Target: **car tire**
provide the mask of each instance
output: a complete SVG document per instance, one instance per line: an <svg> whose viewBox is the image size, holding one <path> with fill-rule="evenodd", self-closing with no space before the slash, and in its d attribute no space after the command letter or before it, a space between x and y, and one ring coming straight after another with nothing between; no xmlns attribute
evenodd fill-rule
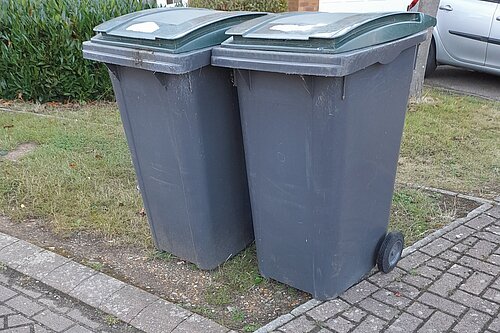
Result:
<svg viewBox="0 0 500 333"><path fill-rule="evenodd" d="M425 77L427 77L433 74L437 66L436 53L436 47L435 43L434 38L432 38L429 49L429 53L427 59L426 67L425 72Z"/></svg>

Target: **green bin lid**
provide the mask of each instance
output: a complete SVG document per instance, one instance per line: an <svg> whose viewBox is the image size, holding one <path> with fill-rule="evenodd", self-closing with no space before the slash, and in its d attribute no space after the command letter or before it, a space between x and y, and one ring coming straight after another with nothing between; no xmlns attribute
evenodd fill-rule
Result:
<svg viewBox="0 0 500 333"><path fill-rule="evenodd" d="M272 14L245 22L228 30L226 34L233 37L222 44L225 46L249 49L258 49L297 52L334 53L339 53L368 47L400 39L420 32L436 24L436 18L416 12L374 13L327 13L317 12L311 13L292 12L280 14Z"/></svg>
<svg viewBox="0 0 500 333"><path fill-rule="evenodd" d="M181 53L201 49L219 44L227 38L225 31L235 25L245 21L266 14L262 13L240 12L228 12L194 8L155 8L136 12L118 17L95 27L94 31L99 34L92 38L92 42L110 44L123 47L144 49L172 53Z"/></svg>

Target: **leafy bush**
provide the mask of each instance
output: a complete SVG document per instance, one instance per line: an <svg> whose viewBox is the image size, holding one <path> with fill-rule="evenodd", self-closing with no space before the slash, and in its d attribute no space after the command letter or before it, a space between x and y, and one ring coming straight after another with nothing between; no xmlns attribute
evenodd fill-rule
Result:
<svg viewBox="0 0 500 333"><path fill-rule="evenodd" d="M112 88L104 65L82 59L82 41L89 40L94 34L92 30L95 26L114 17L149 7L140 0L0 0L0 98L12 99L17 98L42 101L55 100L88 100L112 98Z"/></svg>
<svg viewBox="0 0 500 333"><path fill-rule="evenodd" d="M232 10L249 11L272 12L283 12L288 10L288 4L287 0L189 0L189 7L197 7L214 9L221 10Z"/></svg>

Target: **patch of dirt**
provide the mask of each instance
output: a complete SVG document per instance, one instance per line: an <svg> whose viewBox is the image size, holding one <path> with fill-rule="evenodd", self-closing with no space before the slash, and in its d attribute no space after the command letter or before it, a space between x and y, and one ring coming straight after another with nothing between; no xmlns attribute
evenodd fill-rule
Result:
<svg viewBox="0 0 500 333"><path fill-rule="evenodd" d="M480 203L470 200L465 199L450 195L439 193L439 205L444 212L448 212L454 219L465 217L470 212L481 205ZM427 191L430 193L437 193L435 192Z"/></svg>
<svg viewBox="0 0 500 333"><path fill-rule="evenodd" d="M421 98L417 100L416 98L412 97L409 102L409 104L410 106L416 104L422 103L423 104L436 105L439 101L436 99L430 96L422 96ZM411 108L410 109L411 111Z"/></svg>
<svg viewBox="0 0 500 333"><path fill-rule="evenodd" d="M35 143L23 143L18 146L13 150L8 152L3 158L11 161L16 162L21 158L35 150L37 146Z"/></svg>
<svg viewBox="0 0 500 333"><path fill-rule="evenodd" d="M268 283L263 286L257 286L243 294L236 299L232 299L230 304L220 305L207 304L204 297L213 279L214 271L202 271L196 268L191 264L175 258L168 260L155 258L153 251L138 247L117 244L113 241L81 232L65 236L59 235L53 232L50 223L35 219L20 223L14 222L5 217L0 216L0 231L30 242L49 250L74 259L81 263L127 282L163 298L178 304L187 309L213 319L226 326L233 329L241 329L246 325L263 325L310 299L310 295L274 282ZM235 323L234 317L243 314L245 319Z"/></svg>
<svg viewBox="0 0 500 333"><path fill-rule="evenodd" d="M53 251L120 279L182 306L187 309L213 319L230 328L240 330L250 323L255 328L265 324L283 314L287 313L300 304L310 299L310 295L274 282L268 283L262 286L259 285L231 300L230 304L219 305L207 304L204 296L211 287L215 272L198 270L191 264L178 259L161 259L154 256L154 251L129 245L118 244L113 240L100 237L87 233L81 232L63 236L53 232L50 223L37 219L16 223L5 217L0 216L0 231L28 241L46 249ZM480 205L476 202L452 196L439 194L440 205L445 213L457 218L465 216L472 210ZM244 319L235 323L234 317L244 312Z"/></svg>

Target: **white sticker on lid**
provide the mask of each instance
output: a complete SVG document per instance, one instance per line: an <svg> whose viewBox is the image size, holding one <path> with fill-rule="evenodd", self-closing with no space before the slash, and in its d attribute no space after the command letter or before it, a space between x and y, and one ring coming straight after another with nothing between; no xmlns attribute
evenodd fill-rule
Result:
<svg viewBox="0 0 500 333"><path fill-rule="evenodd" d="M154 22L142 22L144 23L139 23L131 25L126 28L127 31L150 33L154 32L159 29L159 26Z"/></svg>
<svg viewBox="0 0 500 333"><path fill-rule="evenodd" d="M319 24L302 25L286 24L276 25L271 27L270 30L276 30L286 32L304 32L309 31L315 28L324 26L328 25L325 23L317 23Z"/></svg>

